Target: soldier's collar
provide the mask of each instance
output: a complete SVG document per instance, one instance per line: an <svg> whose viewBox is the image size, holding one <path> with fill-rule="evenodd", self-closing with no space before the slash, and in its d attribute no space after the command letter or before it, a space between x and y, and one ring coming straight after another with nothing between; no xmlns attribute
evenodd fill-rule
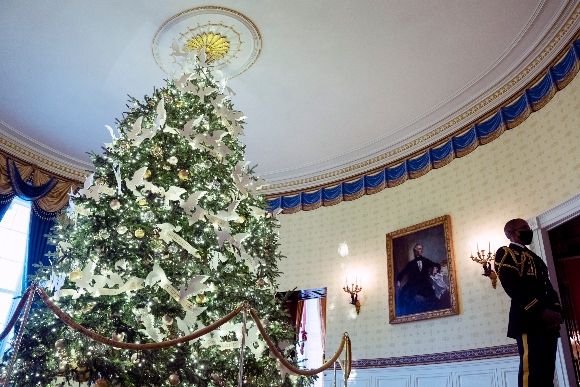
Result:
<svg viewBox="0 0 580 387"><path fill-rule="evenodd" d="M513 245L514 245L518 246L523 249L526 249L526 246L518 243L512 242L510 243Z"/></svg>

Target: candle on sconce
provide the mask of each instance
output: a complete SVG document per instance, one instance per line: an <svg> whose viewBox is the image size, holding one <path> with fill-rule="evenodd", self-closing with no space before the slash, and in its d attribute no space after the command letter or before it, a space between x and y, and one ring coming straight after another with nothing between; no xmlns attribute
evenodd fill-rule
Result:
<svg viewBox="0 0 580 387"><path fill-rule="evenodd" d="M489 241L488 244L488 253L491 253L491 245Z"/></svg>
<svg viewBox="0 0 580 387"><path fill-rule="evenodd" d="M472 244L470 241L470 251L471 257L473 257Z"/></svg>

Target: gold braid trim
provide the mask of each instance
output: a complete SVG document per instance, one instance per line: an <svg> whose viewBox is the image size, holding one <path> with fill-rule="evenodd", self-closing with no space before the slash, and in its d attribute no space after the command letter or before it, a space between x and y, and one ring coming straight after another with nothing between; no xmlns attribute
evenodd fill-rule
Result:
<svg viewBox="0 0 580 387"><path fill-rule="evenodd" d="M64 323L73 329L94 340L109 346L123 349L138 350L150 350L161 349L175 346L181 343L187 342L198 338L218 328L236 316L243 308L243 306L238 307L223 318L206 327L186 336L177 339L156 343L151 343L141 344L120 342L102 336L88 329L83 327L77 323L69 316L54 304L42 289L35 288L39 295L48 308L52 310Z"/></svg>
<svg viewBox="0 0 580 387"><path fill-rule="evenodd" d="M494 263L498 266L497 271L498 278L500 275L500 271L502 267L506 267L511 268L518 271L520 277L522 277L524 264L528 255L523 250L521 255L522 259L520 262L517 261L513 250L506 246L503 246L504 252L502 259L499 263L497 262ZM513 266L504 262L509 253L513 261L516 266Z"/></svg>
<svg viewBox="0 0 580 387"><path fill-rule="evenodd" d="M257 326L260 333L266 342L271 352L283 365L286 368L293 373L305 376L310 376L315 375L331 367L338 359L346 344L346 356L344 367L341 361L344 371L345 379L348 379L350 373L352 357L351 354L351 342L348 333L344 333L338 349L334 356L320 367L316 369L308 370L303 370L295 367L280 353L266 332L255 310L250 308L250 313Z"/></svg>

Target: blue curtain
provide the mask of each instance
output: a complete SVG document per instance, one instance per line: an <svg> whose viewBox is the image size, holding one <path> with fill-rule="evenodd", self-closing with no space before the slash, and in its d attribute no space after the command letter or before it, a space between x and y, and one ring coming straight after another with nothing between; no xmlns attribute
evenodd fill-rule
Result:
<svg viewBox="0 0 580 387"><path fill-rule="evenodd" d="M31 209L27 250L27 258L23 273L22 288L23 292L28 286L27 276L35 273L36 269L33 265L41 263L46 266L52 264L45 255L49 252L55 252L55 246L48 244L48 239L45 235L49 234L51 228L56 222L56 217L58 213L52 213L44 211L34 202Z"/></svg>
<svg viewBox="0 0 580 387"><path fill-rule="evenodd" d="M0 194L0 222L1 222L10 205L12 201L15 196L14 193L4 195Z"/></svg>
<svg viewBox="0 0 580 387"><path fill-rule="evenodd" d="M54 251L54 246L48 245L47 235L52 227L55 223L58 212L47 212L41 209L35 201L44 197L57 185L58 180L54 178L50 178L47 182L39 186L35 186L23 180L13 160L6 158L7 168L10 184L15 194L23 200L32 201L28 239L26 264L24 268L22 286L23 292L27 287L27 277L35 272L35 264L49 265L50 263L45 254L50 251ZM0 206L0 215L3 215L2 211L6 211L10 203L8 202L5 209Z"/></svg>

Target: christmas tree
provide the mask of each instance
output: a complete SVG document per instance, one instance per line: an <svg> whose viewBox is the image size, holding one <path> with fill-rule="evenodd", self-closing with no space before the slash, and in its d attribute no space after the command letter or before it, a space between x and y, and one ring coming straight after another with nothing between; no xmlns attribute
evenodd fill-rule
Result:
<svg viewBox="0 0 580 387"><path fill-rule="evenodd" d="M109 127L113 141L105 146L103 155L91 154L95 169L78 193L72 194L68 217L57 225L51 238L57 247L50 267L40 267L33 279L46 289L56 306L82 327L120 343L161 343L186 336L223 318L245 302L259 314L268 334L281 352L288 354L295 344L294 331L276 293L277 261L282 258L278 251L277 219L265 211L266 199L253 193L260 183L244 159L244 146L238 139L243 134L244 114L233 109L230 90L204 62L203 55L192 69L141 101L130 99L133 105L117 123L117 131ZM243 380L249 386L309 385L312 377L289 377L285 368L270 353L255 324L248 317L247 332L242 346L242 314L201 338L163 349L142 351L115 348L94 340L70 328L36 297L26 325L11 378L11 386L57 386L82 383L100 386L232 386L237 384L240 373L240 350L244 347ZM4 356L5 364L13 354L12 348Z"/></svg>

